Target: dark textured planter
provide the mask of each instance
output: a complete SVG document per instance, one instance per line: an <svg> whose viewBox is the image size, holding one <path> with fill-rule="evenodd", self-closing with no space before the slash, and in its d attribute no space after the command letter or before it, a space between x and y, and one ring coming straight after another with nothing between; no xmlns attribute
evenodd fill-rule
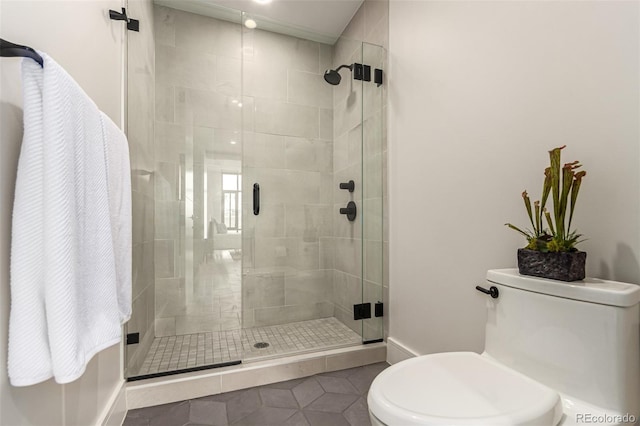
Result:
<svg viewBox="0 0 640 426"><path fill-rule="evenodd" d="M570 282L585 279L585 274L586 252L579 251L571 252L546 253L527 249L518 249L518 266L520 274Z"/></svg>

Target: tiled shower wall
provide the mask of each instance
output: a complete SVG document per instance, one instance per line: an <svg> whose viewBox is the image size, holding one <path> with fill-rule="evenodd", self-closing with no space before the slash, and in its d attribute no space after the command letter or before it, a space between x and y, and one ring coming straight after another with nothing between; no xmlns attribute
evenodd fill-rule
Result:
<svg viewBox="0 0 640 426"><path fill-rule="evenodd" d="M333 140L332 88L323 80L323 73L331 64L332 48L327 45L261 30L244 30L244 93L254 108L253 117L245 115L244 163L243 170L245 198L245 226L243 234L243 327L274 325L333 316L332 289L332 273L324 238L331 235L333 218L338 214L332 208ZM261 212L257 217L251 213L251 191L255 181L261 186Z"/></svg>
<svg viewBox="0 0 640 426"><path fill-rule="evenodd" d="M240 25L172 9L155 6L157 79L156 126L157 177L156 188L156 336L199 332L189 326L206 327L211 321L200 309L190 309L185 293L189 271L183 271L184 243L184 203L179 195L182 189L179 177L183 164L193 164L193 176L200 175L206 159L220 162L228 172L231 164L242 164L244 204L243 225L242 315L244 327L279 324L333 316L332 289L333 273L321 241L332 234L332 216L338 214L332 209L333 133L332 91L321 76L331 63L331 46L259 30L242 30ZM202 206L194 199L193 237L195 265L204 257ZM251 190L254 182L260 183L262 199L260 216L251 213ZM201 190L199 180L194 178L194 194Z"/></svg>
<svg viewBox="0 0 640 426"><path fill-rule="evenodd" d="M155 5L156 42L156 96L155 111L156 133L156 206L155 210L156 290L156 337L218 330L229 323L231 328L239 328L240 278L219 270L225 266L212 261L214 239L218 241L218 235L209 235L208 225L211 218L221 222L219 203L208 205L205 214L205 203L213 199L221 200L220 185L214 185L214 177L219 178L222 172L240 172L241 152L240 137L242 112L240 108L241 80L241 28L236 24ZM223 296L213 286L226 285ZM240 242L240 237L227 234L228 239ZM239 263L231 260L229 266L237 265L239 275ZM205 201L205 183L210 187ZM235 282L237 290L231 289Z"/></svg>
<svg viewBox="0 0 640 426"><path fill-rule="evenodd" d="M354 226L338 219L334 221L333 241L335 254L334 267L334 290L335 316L358 333L363 332L365 340L382 337L380 320L364 320L364 326L358 321L353 321L353 304L363 296L363 302L388 301L388 229L386 217L387 203L386 82L379 89L372 83L354 82L344 70L343 81L334 91L334 157L335 183L352 179L356 180L356 190L353 195L354 200L362 200L361 208L364 212L364 227ZM388 0L365 0L337 42L334 47L333 66L364 61L374 67L381 67L386 73L386 49L388 45ZM348 198L344 193L335 192L334 209L344 205ZM386 321L389 315L385 312L384 331L389 330ZM371 43L363 47L362 42Z"/></svg>
<svg viewBox="0 0 640 426"><path fill-rule="evenodd" d="M128 81L127 130L130 149L131 173L132 177L133 247L133 261L132 265L133 281L133 293L132 316L127 325L127 333L140 333L140 343L127 346L127 356L126 365L129 372L136 374L142 364L154 338L155 283L154 278L154 126L155 61L154 36L152 6L149 2L129 2L129 13L137 17L148 26L141 31L128 33Z"/></svg>

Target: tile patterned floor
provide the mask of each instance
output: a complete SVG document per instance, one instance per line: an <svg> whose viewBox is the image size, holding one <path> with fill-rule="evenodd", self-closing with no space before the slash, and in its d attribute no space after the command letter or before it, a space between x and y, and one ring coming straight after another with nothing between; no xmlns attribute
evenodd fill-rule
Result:
<svg viewBox="0 0 640 426"><path fill-rule="evenodd" d="M322 374L310 377L185 401L129 411L123 426L161 426L214 425L218 426L237 425L284 426L288 425L311 426L363 426L370 425L366 396L373 379L388 366L385 362L361 367Z"/></svg>
<svg viewBox="0 0 640 426"><path fill-rule="evenodd" d="M246 360L292 353L299 353L321 349L347 346L360 343L362 338L334 317L272 326L258 327L245 329L243 333L239 330L191 334L179 336L155 338L137 375L146 375L238 360ZM259 342L267 342L270 346L261 349L253 346Z"/></svg>

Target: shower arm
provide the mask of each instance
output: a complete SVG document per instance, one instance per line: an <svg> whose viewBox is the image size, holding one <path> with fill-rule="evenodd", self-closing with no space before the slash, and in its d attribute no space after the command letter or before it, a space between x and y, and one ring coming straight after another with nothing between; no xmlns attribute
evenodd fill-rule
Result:
<svg viewBox="0 0 640 426"><path fill-rule="evenodd" d="M353 69L353 64L349 65L341 65L337 68L335 70L337 73L340 69L344 68L348 68L351 72Z"/></svg>

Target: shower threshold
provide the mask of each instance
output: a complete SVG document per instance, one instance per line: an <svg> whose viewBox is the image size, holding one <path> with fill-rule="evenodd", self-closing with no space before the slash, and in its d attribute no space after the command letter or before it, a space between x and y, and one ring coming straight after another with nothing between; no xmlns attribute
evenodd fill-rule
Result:
<svg viewBox="0 0 640 426"><path fill-rule="evenodd" d="M239 364L241 359L245 362L260 361L293 354L300 354L361 344L363 338L334 317L285 324L247 328L243 330L237 330L214 332L206 332L184 335L155 338L137 375L129 378L131 381Z"/></svg>

